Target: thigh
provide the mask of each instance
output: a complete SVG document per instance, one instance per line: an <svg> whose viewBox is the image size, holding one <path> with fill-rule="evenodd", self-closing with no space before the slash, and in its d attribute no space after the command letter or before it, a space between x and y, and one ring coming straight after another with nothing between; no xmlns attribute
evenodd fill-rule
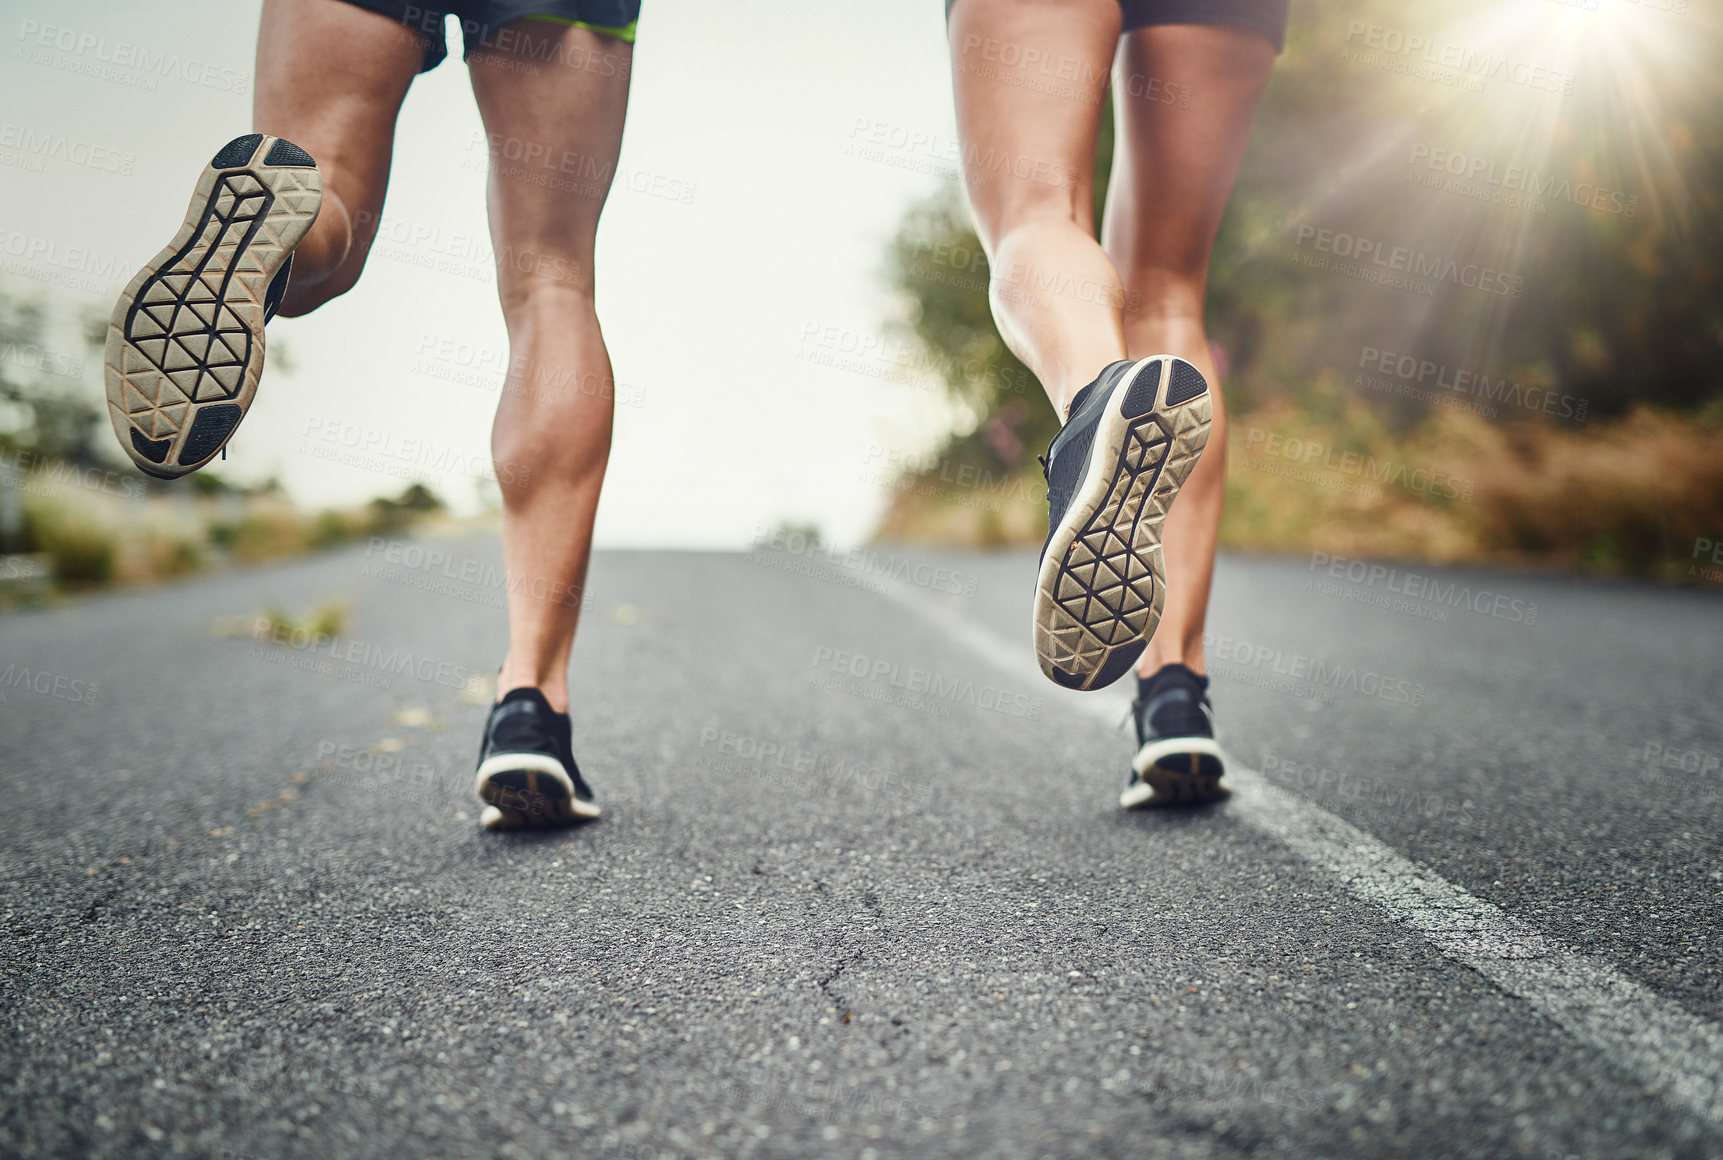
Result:
<svg viewBox="0 0 1723 1160"><path fill-rule="evenodd" d="M626 111L633 45L586 28L527 18L509 22L503 32L469 54L470 77L488 138L490 165L488 196L490 225L496 253L499 291L506 310L521 293L546 285L592 295L592 256L599 217L617 168Z"/></svg>
<svg viewBox="0 0 1723 1160"><path fill-rule="evenodd" d="M1121 18L1118 0L956 0L949 12L948 32L966 192L990 254L1010 226L1036 215L1058 215L1093 229L1093 174L1096 142Z"/></svg>
<svg viewBox="0 0 1723 1160"><path fill-rule="evenodd" d="M1245 149L1256 105L1275 58L1274 45L1263 35L1236 25L1153 25L1127 33L1120 46L1114 86L1116 138L1103 242L1128 282L1133 270L1154 269L1201 277Z"/></svg>
<svg viewBox="0 0 1723 1160"><path fill-rule="evenodd" d="M259 35L254 119L257 130L288 139L306 149L318 164L325 190L337 193L350 215L355 240L346 263L330 279L352 284L376 231L386 192L397 114L412 80L424 63L427 36L384 15L340 0L265 0Z"/></svg>

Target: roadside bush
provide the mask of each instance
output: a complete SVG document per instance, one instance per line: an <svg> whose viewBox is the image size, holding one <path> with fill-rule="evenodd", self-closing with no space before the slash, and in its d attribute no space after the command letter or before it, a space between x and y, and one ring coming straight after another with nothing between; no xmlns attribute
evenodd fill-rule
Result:
<svg viewBox="0 0 1723 1160"><path fill-rule="evenodd" d="M105 585L112 581L115 573L116 539L113 529L98 521L87 511L57 504L40 504L29 508L31 537L37 547L49 557L55 583L67 587L89 587Z"/></svg>

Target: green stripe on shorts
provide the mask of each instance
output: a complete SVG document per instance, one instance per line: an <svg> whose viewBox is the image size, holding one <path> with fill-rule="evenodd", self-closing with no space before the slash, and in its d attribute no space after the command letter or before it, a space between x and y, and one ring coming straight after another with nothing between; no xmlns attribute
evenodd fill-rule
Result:
<svg viewBox="0 0 1723 1160"><path fill-rule="evenodd" d="M604 26L548 14L530 14L524 18L586 29L602 35L609 36L631 44L635 43L636 35L637 21L621 26Z"/></svg>

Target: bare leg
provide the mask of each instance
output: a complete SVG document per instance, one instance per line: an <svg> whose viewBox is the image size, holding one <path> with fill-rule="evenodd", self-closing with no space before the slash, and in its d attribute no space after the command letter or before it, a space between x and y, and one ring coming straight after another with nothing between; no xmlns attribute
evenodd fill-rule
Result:
<svg viewBox="0 0 1723 1160"><path fill-rule="evenodd" d="M1168 515L1162 535L1168 591L1160 624L1137 666L1144 677L1175 661L1204 672L1202 639L1224 492L1226 423L1219 380L1204 329L1203 304L1210 253L1247 142L1252 116L1274 60L1273 46L1261 34L1227 25L1160 25L1129 32L1120 48L1114 91L1118 135L1105 217L1104 246L1123 275L1126 289L1123 325L1131 358L1170 352L1194 364L1208 380L1215 413L1206 448ZM1189 93L1188 106L1161 99L1168 93Z"/></svg>
<svg viewBox="0 0 1723 1160"><path fill-rule="evenodd" d="M1074 394L1127 350L1120 314L1123 297L1119 272L1095 239L1092 207L1094 154L1110 66L1122 21L1117 0L958 0L950 14L949 33L958 123L964 149L965 187L991 267L990 297L993 316L1008 347L1035 373L1063 419ZM1025 50L1045 54L1041 59L1073 62L1069 91L1050 91L1021 83L1041 81L1041 74L1023 63Z"/></svg>
<svg viewBox="0 0 1723 1160"><path fill-rule="evenodd" d="M323 205L312 228L293 253L293 272L281 314L301 316L351 287L357 280L377 229L388 180L396 118L406 93L423 60L424 38L385 16L339 0L266 0L259 33L253 127L261 132L285 138L308 151L317 163L323 186Z"/></svg>
<svg viewBox="0 0 1723 1160"><path fill-rule="evenodd" d="M614 392L611 366L595 312L593 257L597 224L620 152L633 46L580 28L524 19L510 23L509 50L485 48L470 57L472 83L490 140L489 207L500 297L510 337L511 362L491 439L504 501L503 550L509 581L509 649L498 683L498 697L514 688L537 687L559 713L568 709L567 669L585 584L595 514L610 447Z"/></svg>

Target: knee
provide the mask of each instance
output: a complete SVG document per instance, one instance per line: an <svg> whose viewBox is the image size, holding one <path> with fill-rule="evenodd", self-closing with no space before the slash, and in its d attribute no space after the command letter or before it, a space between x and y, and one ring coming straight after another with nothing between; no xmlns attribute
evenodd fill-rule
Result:
<svg viewBox="0 0 1723 1160"><path fill-rule="evenodd" d="M301 241L293 255L293 275L280 310L281 314L291 317L307 314L348 290L356 283L375 234L376 214L362 209L358 215L361 224L369 222L371 228L357 231L345 200L335 189L332 181L326 181L321 209L312 229Z"/></svg>
<svg viewBox="0 0 1723 1160"><path fill-rule="evenodd" d="M1122 272L1132 285L1140 287L1144 294L1170 298L1201 297L1205 287L1211 256L1212 236L1204 236L1200 229L1176 227L1169 222L1167 228L1132 232L1129 242L1118 255Z"/></svg>
<svg viewBox="0 0 1723 1160"><path fill-rule="evenodd" d="M521 323L537 321L565 326L596 319L595 297L590 280L570 279L555 276L523 278L509 275L499 267L498 295L505 321L512 330Z"/></svg>
<svg viewBox="0 0 1723 1160"><path fill-rule="evenodd" d="M530 240L508 240L498 245L494 256L499 299L508 320L544 313L567 315L572 311L581 314L594 312L595 275L592 249L559 238L547 244Z"/></svg>
<svg viewBox="0 0 1723 1160"><path fill-rule="evenodd" d="M345 293L356 284L357 276L347 276L338 274L310 284L290 280L288 288L278 312L281 317L297 318L309 314L331 300Z"/></svg>
<svg viewBox="0 0 1723 1160"><path fill-rule="evenodd" d="M1092 194L1070 187L1013 181L1012 186L985 208L977 205L977 219L989 250L995 254L1015 239L1043 235L1050 231L1060 233L1079 229L1092 237L1094 232Z"/></svg>
<svg viewBox="0 0 1723 1160"><path fill-rule="evenodd" d="M1190 318L1201 321L1206 284L1206 263L1194 269L1163 264L1140 264L1128 266L1121 274L1125 289L1124 312L1128 315L1139 315L1155 318Z"/></svg>
<svg viewBox="0 0 1723 1160"><path fill-rule="evenodd" d="M365 248L355 256L344 251L328 273L318 279L310 277L321 265L315 260L301 263L299 253L295 254L294 270L278 314L288 317L298 317L308 314L354 287L363 271L368 253L369 239ZM329 269L329 265L323 262L322 269Z"/></svg>

